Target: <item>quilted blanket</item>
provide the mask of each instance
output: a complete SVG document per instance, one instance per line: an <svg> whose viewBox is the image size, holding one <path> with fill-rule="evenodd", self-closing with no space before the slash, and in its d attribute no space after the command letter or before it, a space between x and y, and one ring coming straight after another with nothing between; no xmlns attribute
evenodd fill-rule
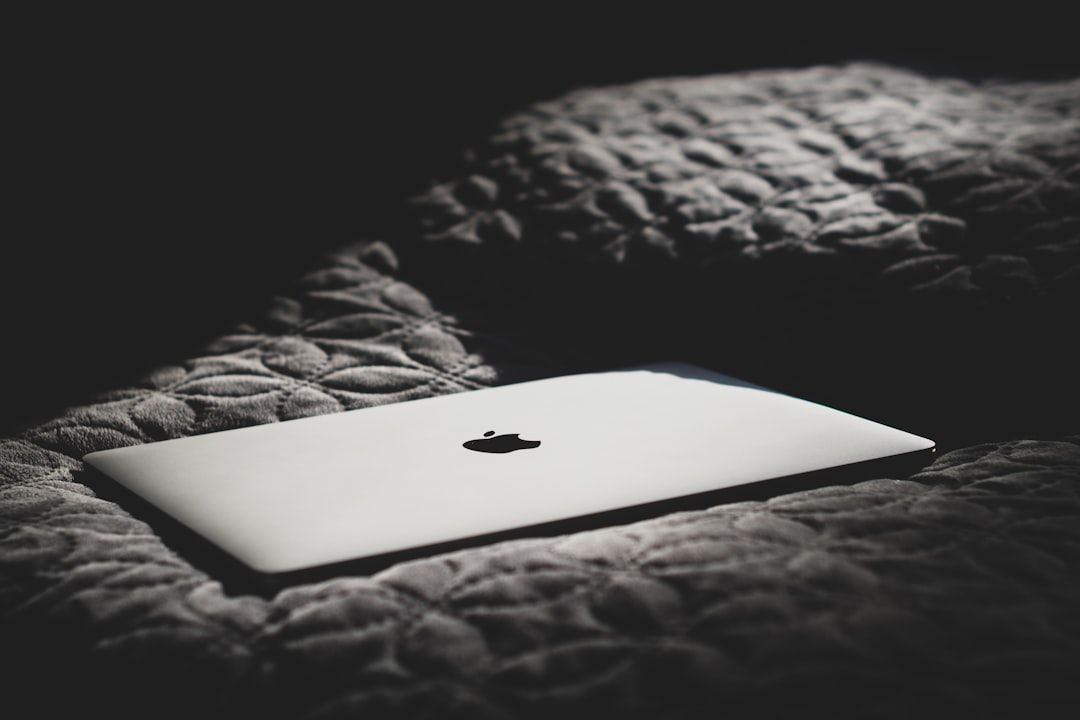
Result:
<svg viewBox="0 0 1080 720"><path fill-rule="evenodd" d="M579 91L514 115L413 202L397 233L340 249L265 303L266 311L189 356L0 442L0 679L6 699L26 717L359 717L768 717L795 710L808 717L1050 716L1080 688L1080 441L1075 320L1080 290L1080 83L960 82L870 64L665 80ZM151 526L90 490L79 457L90 451L462 391L547 375L662 357L683 357L936 437L946 452L911 477L880 477L558 537L518 540L402 563L379 573L298 585L267 598L235 593L164 543Z"/></svg>

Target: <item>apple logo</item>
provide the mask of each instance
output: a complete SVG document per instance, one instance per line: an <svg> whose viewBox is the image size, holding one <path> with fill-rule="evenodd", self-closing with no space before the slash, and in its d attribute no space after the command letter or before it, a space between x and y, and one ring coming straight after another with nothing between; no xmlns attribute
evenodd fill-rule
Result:
<svg viewBox="0 0 1080 720"><path fill-rule="evenodd" d="M466 449L489 453L508 453L525 449L532 449L540 446L541 442L521 439L518 434L506 434L494 436L494 431L484 432L484 437L467 441L463 445Z"/></svg>

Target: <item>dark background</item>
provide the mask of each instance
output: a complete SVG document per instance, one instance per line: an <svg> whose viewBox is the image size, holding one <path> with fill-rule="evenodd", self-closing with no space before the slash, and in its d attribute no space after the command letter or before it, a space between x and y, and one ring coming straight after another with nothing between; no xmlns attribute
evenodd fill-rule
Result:
<svg viewBox="0 0 1080 720"><path fill-rule="evenodd" d="M453 164L457 151L515 108L577 88L659 76L703 74L867 59L905 65L921 71L977 79L996 76L1042 78L1077 76L1080 62L1066 19L1027 5L1007 17L946 16L939 6L929 13L909 5L868 5L864 18L816 7L798 12L778 6L738 12L721 5L709 10L659 4L637 14L591 14L545 5L469 14L416 6L394 16L326 17L56 17L13 26L18 39L6 108L18 130L9 130L14 184L2 252L0 430L14 430L157 364L178 358L235 321L327 247L392 230L400 201Z"/></svg>

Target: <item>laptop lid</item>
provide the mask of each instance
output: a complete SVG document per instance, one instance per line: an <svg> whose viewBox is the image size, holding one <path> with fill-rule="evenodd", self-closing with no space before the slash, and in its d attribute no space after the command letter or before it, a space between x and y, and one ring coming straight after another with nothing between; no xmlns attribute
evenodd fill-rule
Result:
<svg viewBox="0 0 1080 720"><path fill-rule="evenodd" d="M83 461L251 568L263 574L284 573L639 506L802 473L931 450L931 440L686 364L666 363L622 370L567 376L91 453Z"/></svg>

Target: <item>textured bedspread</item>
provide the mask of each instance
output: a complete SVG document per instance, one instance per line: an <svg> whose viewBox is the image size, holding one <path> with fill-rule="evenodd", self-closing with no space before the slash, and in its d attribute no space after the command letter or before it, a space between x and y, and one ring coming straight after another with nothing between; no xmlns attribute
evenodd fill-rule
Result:
<svg viewBox="0 0 1080 720"><path fill-rule="evenodd" d="M1076 83L969 85L879 67L855 66L646 83L573 94L518 115L463 161L463 170L418 199L399 236L344 248L268 303L266 312L188 358L0 443L0 657L4 692L36 718L66 709L99 716L436 717L495 718L612 713L630 717L765 716L792 709L810 717L1015 716L1074 700L1080 679L1080 448L1073 336L1078 284L1080 96ZM560 372L663 356L688 357L941 438L948 451L913 477L875 479L566 536L509 542L398 565L371 577L346 577L288 589L269 599L235 594L164 545L148 525L87 489L79 457L94 450L472 389Z"/></svg>

